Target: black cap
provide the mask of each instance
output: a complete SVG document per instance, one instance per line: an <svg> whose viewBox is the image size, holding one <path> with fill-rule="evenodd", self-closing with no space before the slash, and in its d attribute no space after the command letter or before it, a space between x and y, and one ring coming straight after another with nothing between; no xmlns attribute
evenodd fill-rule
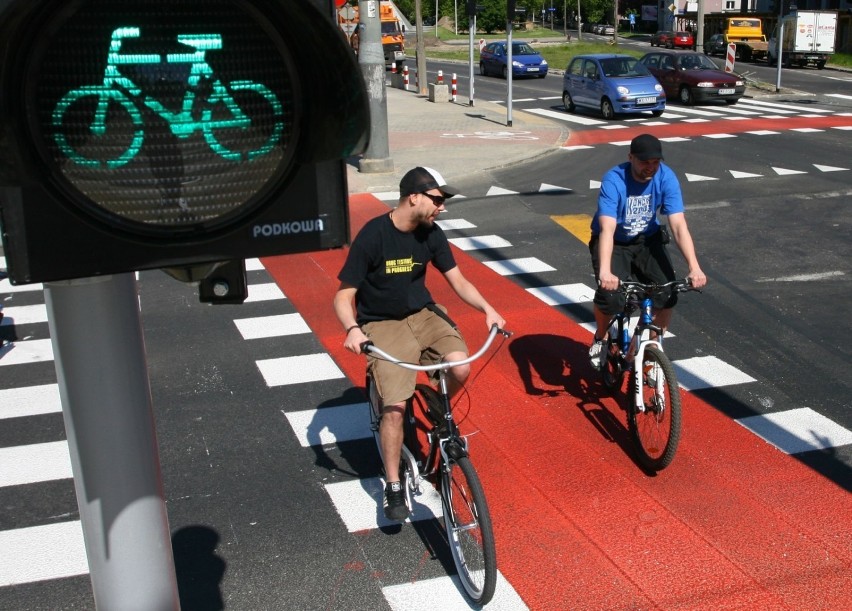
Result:
<svg viewBox="0 0 852 611"><path fill-rule="evenodd" d="M400 197L418 193L423 193L432 189L439 189L446 198L459 194L459 190L446 184L446 182L439 172L431 168L425 167L415 167L404 175L400 183Z"/></svg>
<svg viewBox="0 0 852 611"><path fill-rule="evenodd" d="M631 141L630 152L633 156L642 161L646 161L652 159L663 159L661 142L655 136L648 134L643 134L636 137Z"/></svg>

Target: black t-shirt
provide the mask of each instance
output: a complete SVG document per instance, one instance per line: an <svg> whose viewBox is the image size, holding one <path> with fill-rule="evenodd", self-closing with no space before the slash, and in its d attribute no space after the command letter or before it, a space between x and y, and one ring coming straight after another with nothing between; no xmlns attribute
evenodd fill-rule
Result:
<svg viewBox="0 0 852 611"><path fill-rule="evenodd" d="M402 232L395 228L389 214L384 214L369 221L358 234L352 244L346 261L338 276L339 280L356 288L357 319L360 325L370 321L392 319L399 320L422 309L434 301L425 285L426 266L430 261L443 274L457 266L443 230L436 225L420 226L412 232Z"/></svg>

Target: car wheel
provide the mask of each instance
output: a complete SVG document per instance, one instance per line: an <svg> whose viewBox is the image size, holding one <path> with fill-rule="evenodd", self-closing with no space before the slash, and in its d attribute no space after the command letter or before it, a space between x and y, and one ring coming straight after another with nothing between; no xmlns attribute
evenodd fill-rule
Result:
<svg viewBox="0 0 852 611"><path fill-rule="evenodd" d="M502 77L503 79L507 79L507 68L508 67L504 66L502 68Z"/></svg>
<svg viewBox="0 0 852 611"><path fill-rule="evenodd" d="M564 107L567 112L572 113L576 111L576 107L569 93L564 91L562 98Z"/></svg>
<svg viewBox="0 0 852 611"><path fill-rule="evenodd" d="M615 118L616 114L613 107L612 103L609 99L605 97L601 101L600 109L604 119L610 120Z"/></svg>
<svg viewBox="0 0 852 611"><path fill-rule="evenodd" d="M679 98L682 104L686 105L690 105L694 104L694 99L690 89L688 86L682 86L679 92Z"/></svg>
<svg viewBox="0 0 852 611"><path fill-rule="evenodd" d="M662 115L664 111L662 110L654 110L656 111L652 111L652 116L657 117L663 116Z"/></svg>
<svg viewBox="0 0 852 611"><path fill-rule="evenodd" d="M487 76L487 71L484 63L480 61L479 68L481 77L482 76Z"/></svg>
<svg viewBox="0 0 852 611"><path fill-rule="evenodd" d="M542 73L544 74L540 74L539 73L538 78L542 79L546 77L546 73Z"/></svg>
<svg viewBox="0 0 852 611"><path fill-rule="evenodd" d="M817 69L820 70L824 69L826 62L824 61L818 61L816 65Z"/></svg>
<svg viewBox="0 0 852 611"><path fill-rule="evenodd" d="M725 100L726 104L731 105L733 105L737 103L738 102L738 98L736 99L727 99Z"/></svg>

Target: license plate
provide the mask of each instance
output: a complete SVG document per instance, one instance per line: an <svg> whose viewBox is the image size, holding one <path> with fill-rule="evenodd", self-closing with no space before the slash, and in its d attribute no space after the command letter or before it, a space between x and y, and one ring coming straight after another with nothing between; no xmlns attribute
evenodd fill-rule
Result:
<svg viewBox="0 0 852 611"><path fill-rule="evenodd" d="M735 89L719 89L718 92L719 95L730 95L735 94Z"/></svg>
<svg viewBox="0 0 852 611"><path fill-rule="evenodd" d="M655 104L657 100L658 99L654 96L650 96L652 97L641 97L637 98L636 103L639 104Z"/></svg>
<svg viewBox="0 0 852 611"><path fill-rule="evenodd" d="M540 68L536 67L528 67L527 70L529 72L538 72Z"/></svg>

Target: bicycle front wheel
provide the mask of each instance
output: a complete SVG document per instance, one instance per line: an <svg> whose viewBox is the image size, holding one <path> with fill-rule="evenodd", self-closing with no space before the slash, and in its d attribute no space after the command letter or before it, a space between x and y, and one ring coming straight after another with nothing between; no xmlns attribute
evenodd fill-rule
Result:
<svg viewBox="0 0 852 611"><path fill-rule="evenodd" d="M637 451L638 461L644 467L652 471L659 471L668 466L674 458L681 434L681 401L679 389L673 365L666 355L656 346L649 346L645 349L643 362L635 364L631 378L631 388L634 394L637 388L636 375L641 376L641 384L638 386L644 411L640 411L636 406L636 396L628 411L628 429Z"/></svg>
<svg viewBox="0 0 852 611"><path fill-rule="evenodd" d="M490 601L495 591L497 569L495 544L491 521L483 489L477 474L468 457L460 457L442 469L441 488L445 526L451 552L462 584L469 597L475 604L484 605Z"/></svg>

